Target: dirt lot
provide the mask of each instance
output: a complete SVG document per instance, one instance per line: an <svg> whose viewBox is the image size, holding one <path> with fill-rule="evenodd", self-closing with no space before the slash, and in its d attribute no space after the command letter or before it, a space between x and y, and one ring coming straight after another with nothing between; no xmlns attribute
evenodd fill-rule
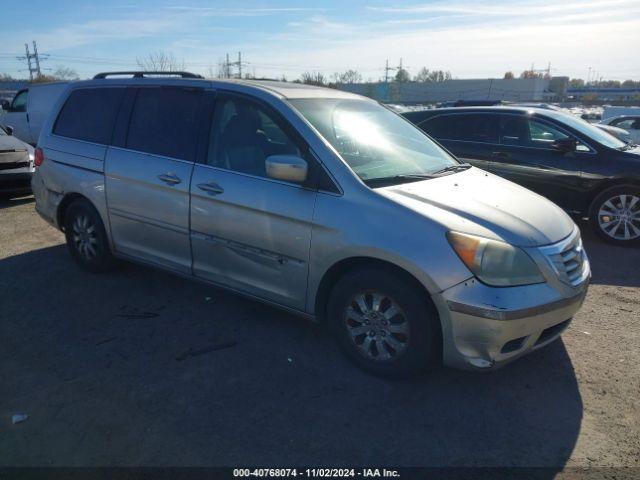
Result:
<svg viewBox="0 0 640 480"><path fill-rule="evenodd" d="M0 465L224 465L228 466L363 465L425 466L640 466L640 250L607 247L583 229L595 277L585 305L561 340L497 372L480 374L443 369L410 381L389 382L362 373L341 356L323 328L282 312L210 287L139 266L127 266L106 276L81 272L71 261L60 234L36 215L31 197L0 204ZM10 417L17 412L30 415L27 421L13 425Z"/></svg>

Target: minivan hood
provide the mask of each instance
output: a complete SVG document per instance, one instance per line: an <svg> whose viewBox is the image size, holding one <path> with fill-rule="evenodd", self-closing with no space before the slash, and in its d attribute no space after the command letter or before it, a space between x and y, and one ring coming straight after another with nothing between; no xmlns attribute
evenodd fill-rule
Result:
<svg viewBox="0 0 640 480"><path fill-rule="evenodd" d="M524 247L545 245L557 242L570 235L576 226L568 215L555 204L541 196L502 178L473 167L465 171L432 179L376 189L378 193L417 212L441 224L447 229L505 241L511 244Z"/></svg>

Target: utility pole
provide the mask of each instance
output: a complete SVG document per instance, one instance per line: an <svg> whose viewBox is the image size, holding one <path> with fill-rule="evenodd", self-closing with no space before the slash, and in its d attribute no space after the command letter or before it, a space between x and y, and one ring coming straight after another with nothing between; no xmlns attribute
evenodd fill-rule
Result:
<svg viewBox="0 0 640 480"><path fill-rule="evenodd" d="M389 67L389 62L387 58L386 62L384 70L385 70L385 83L388 83L389 79L389 72L395 69L393 67Z"/></svg>
<svg viewBox="0 0 640 480"><path fill-rule="evenodd" d="M38 75L39 78L41 74L39 57L38 54L37 49L37 45L35 41L32 41L34 51L34 55L37 73Z"/></svg>
<svg viewBox="0 0 640 480"><path fill-rule="evenodd" d="M37 45L35 41L32 41L33 45L34 53L30 53L28 44L25 42L25 50L26 54L25 56L17 57L18 60L27 60L28 68L31 82L34 80L34 72L36 76L36 79L41 76L40 59L37 49Z"/></svg>
<svg viewBox="0 0 640 480"><path fill-rule="evenodd" d="M238 69L237 78L242 79L242 63L241 52L238 52L238 60L235 62L230 62L228 53L227 52L226 57L225 72L226 78L231 78L231 67L237 67Z"/></svg>
<svg viewBox="0 0 640 480"><path fill-rule="evenodd" d="M28 69L31 82L33 79L33 74L34 70L32 69L31 62L31 56L29 52L29 48L27 43L25 43L26 57L26 58L28 65Z"/></svg>

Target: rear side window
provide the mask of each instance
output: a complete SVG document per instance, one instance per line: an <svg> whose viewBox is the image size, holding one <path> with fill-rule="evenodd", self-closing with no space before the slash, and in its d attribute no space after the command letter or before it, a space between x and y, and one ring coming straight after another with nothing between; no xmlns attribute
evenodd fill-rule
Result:
<svg viewBox="0 0 640 480"><path fill-rule="evenodd" d="M202 90L197 89L166 87L157 88L140 88L137 95L130 121L126 147L133 150L190 161L194 160L196 151L198 130L198 117L202 94Z"/></svg>
<svg viewBox="0 0 640 480"><path fill-rule="evenodd" d="M93 88L74 90L66 101L55 123L53 133L62 136L102 144L109 144L111 139L114 124L125 88Z"/></svg>
<svg viewBox="0 0 640 480"><path fill-rule="evenodd" d="M497 116L493 115L472 114L468 115L462 114L441 115L426 121L420 126L423 130L436 139L447 140L469 141L483 143L498 143L498 121Z"/></svg>

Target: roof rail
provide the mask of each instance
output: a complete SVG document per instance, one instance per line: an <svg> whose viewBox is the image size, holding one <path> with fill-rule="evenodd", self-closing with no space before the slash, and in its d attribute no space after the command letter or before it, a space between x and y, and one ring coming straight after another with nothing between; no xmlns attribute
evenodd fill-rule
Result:
<svg viewBox="0 0 640 480"><path fill-rule="evenodd" d="M104 72L96 74L92 79L105 79L110 76L130 75L134 78L143 78L146 76L178 76L182 78L196 78L201 79L205 78L201 75L183 71L117 71L115 72Z"/></svg>

